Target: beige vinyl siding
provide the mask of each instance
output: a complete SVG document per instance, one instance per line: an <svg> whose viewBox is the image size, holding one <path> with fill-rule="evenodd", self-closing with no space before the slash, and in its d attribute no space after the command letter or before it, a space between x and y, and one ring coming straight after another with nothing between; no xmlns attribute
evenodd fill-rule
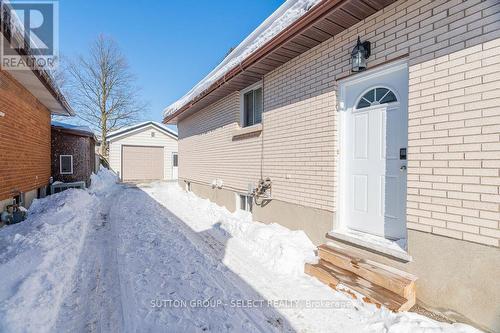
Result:
<svg viewBox="0 0 500 333"><path fill-rule="evenodd" d="M112 170L119 173L121 178L122 166L121 168L122 158L122 145L135 146L157 146L164 147L164 179L169 181L172 177L172 152L177 152L178 148L177 140L171 136L166 134L155 127L151 126L147 126L110 140L109 149L109 162ZM151 132L155 131L155 137L151 137ZM181 160L182 156L179 156L179 160Z"/></svg>
<svg viewBox="0 0 500 333"><path fill-rule="evenodd" d="M263 156L263 177L270 176L273 181L273 198L283 201L336 212L337 108L337 80L351 75L350 54L358 36L372 43L372 54L368 61L369 68L402 57L408 58L410 75L409 90L408 205L408 228L494 246L499 246L500 194L500 135L500 66L499 62L500 28L500 4L495 0L439 1L401 0L391 5L283 65L264 77L263 84L264 100L263 129L262 136L233 141L232 134L239 126L239 94L235 93L197 113L179 122L180 154L190 156L180 163L180 178L207 183L219 177L225 186L246 190L248 182L255 184L260 177L260 154Z"/></svg>

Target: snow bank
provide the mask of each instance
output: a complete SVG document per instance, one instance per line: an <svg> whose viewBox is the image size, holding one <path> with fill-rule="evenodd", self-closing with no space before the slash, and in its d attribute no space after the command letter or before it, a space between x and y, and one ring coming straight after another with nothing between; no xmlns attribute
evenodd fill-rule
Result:
<svg viewBox="0 0 500 333"><path fill-rule="evenodd" d="M90 193L101 193L105 191L118 182L118 176L112 171L106 168L101 165L99 172L91 175L91 185L89 189Z"/></svg>
<svg viewBox="0 0 500 333"><path fill-rule="evenodd" d="M194 98L202 93L212 84L223 77L229 70L235 67L270 40L301 17L321 0L288 0L281 6L246 38L212 71L196 85L184 96L166 108L164 112L164 117L171 115Z"/></svg>
<svg viewBox="0 0 500 333"><path fill-rule="evenodd" d="M285 275L302 275L305 262L315 261L315 247L303 231L292 231L278 224L265 224L257 222L253 222L249 213L242 211L231 213L226 209L216 205L205 199L201 199L192 193L185 192L176 184L166 186L162 183L154 183L152 192L155 198L166 205L175 214L181 219L189 222L190 226L195 226L198 232L209 229L220 230L223 234L218 237L227 242L243 244L252 254L254 258L276 274Z"/></svg>
<svg viewBox="0 0 500 333"><path fill-rule="evenodd" d="M243 242L248 249L270 270L277 274L284 275L294 275L303 274L305 262L314 262L316 258L314 251L316 248L303 231L292 231L278 224L271 224L267 225L259 222L245 221L233 218L225 220L221 222L221 228L229 233L231 237L230 241L237 239Z"/></svg>
<svg viewBox="0 0 500 333"><path fill-rule="evenodd" d="M50 332L55 322L66 295L70 292L69 288L72 277L78 263L90 222L96 218L96 208L99 204L98 198L89 191L70 189L35 201L29 209L27 220L18 224L0 228L0 332ZM93 175L93 184L92 191L104 191L117 180L107 171L102 169L97 175Z"/></svg>
<svg viewBox="0 0 500 333"><path fill-rule="evenodd" d="M87 227L87 221L93 217L92 206L96 204L95 198L85 191L70 189L41 200L36 200L29 211L28 219L22 223L0 229L0 242L3 246L0 253L0 275L2 279L0 286L0 331L11 332L46 332L50 330L56 318L79 257Z"/></svg>
<svg viewBox="0 0 500 333"><path fill-rule="evenodd" d="M238 280L232 281L243 290L249 286L265 300L283 300L291 302L324 302L335 306L303 307L277 307L278 311L293 328L296 332L359 332L376 333L380 332L393 333L476 333L480 331L467 325L441 323L415 313L408 312L394 313L385 308L378 309L375 305L362 302L360 297L353 299L348 295L336 291L303 273L304 262L314 260L314 247L302 231L291 231L284 227L276 224L265 225L251 220L251 215L242 211L231 213L226 209L190 193L185 192L176 184L157 183L144 185L142 189L176 216L199 236L209 247L199 249L203 254L214 248L219 249L212 239L219 241L222 246L223 267L213 266L211 275L205 277L202 281L209 281L214 276L225 270L229 270L238 276ZM168 240L169 234L161 234L161 227L155 226L155 237ZM167 215L163 218L149 219L147 225L154 220L159 220L168 225L174 223ZM206 298L217 298L224 297L217 293L205 295ZM191 268L192 254L184 254L188 259L187 265ZM242 291L238 297L244 299L249 296ZM175 245L186 252L187 245ZM153 250L147 250L149 261ZM201 290L212 290L203 284ZM183 292L175 289L175 296ZM201 265L196 258L197 268ZM210 318L203 319L210 322ZM189 284L188 289L193 290Z"/></svg>

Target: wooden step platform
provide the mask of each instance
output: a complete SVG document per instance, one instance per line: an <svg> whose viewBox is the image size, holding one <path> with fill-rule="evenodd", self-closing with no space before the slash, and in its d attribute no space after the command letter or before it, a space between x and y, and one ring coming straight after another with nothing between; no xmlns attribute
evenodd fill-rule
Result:
<svg viewBox="0 0 500 333"><path fill-rule="evenodd" d="M360 258L351 253L347 250L333 247L323 244L318 247L318 252L320 259L317 264L306 264L305 269L306 273L317 278L324 283L337 290L346 292L355 298L355 295L349 289L340 287L343 285L363 295L363 300L369 303L373 303L379 306L383 305L393 311L407 311L414 305L416 300L415 289L415 283L416 277L408 273L399 270L373 261Z"/></svg>

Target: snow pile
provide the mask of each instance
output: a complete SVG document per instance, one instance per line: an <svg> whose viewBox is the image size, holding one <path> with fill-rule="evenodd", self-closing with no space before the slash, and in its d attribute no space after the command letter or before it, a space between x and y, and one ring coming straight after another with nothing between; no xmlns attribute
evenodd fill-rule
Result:
<svg viewBox="0 0 500 333"><path fill-rule="evenodd" d="M227 231L232 236L231 242L237 239L244 244L263 265L276 274L291 275L303 274L305 262L314 262L316 258L314 251L316 248L303 231L292 231L278 224L271 224L267 225L259 222L243 221L237 219L231 220L227 219L221 223L221 228Z"/></svg>
<svg viewBox="0 0 500 333"><path fill-rule="evenodd" d="M0 275L2 279L0 286L0 331L11 332L47 332L51 330L65 295L74 270L78 262L79 256L87 230L87 221L93 217L93 206L97 204L95 197L82 190L69 189L65 191L34 202L29 211L28 219L21 223L0 229Z"/></svg>
<svg viewBox="0 0 500 333"><path fill-rule="evenodd" d="M0 332L48 332L52 331L63 303L70 290L74 273L79 261L91 221L98 217L97 209L100 203L94 192L105 193L116 181L116 176L108 170L101 168L100 172L92 177L92 191L71 189L34 201L28 211L28 218L21 223L0 228Z"/></svg>
<svg viewBox="0 0 500 333"><path fill-rule="evenodd" d="M188 93L165 109L164 113L164 117L171 115L190 101L205 91L212 84L223 77L228 71L237 66L249 56L282 31L301 17L321 0L288 0L281 6L246 38L212 71L189 91Z"/></svg>
<svg viewBox="0 0 500 333"><path fill-rule="evenodd" d="M233 214L226 209L218 206L205 199L201 199L192 193L183 191L177 184L165 186L161 183L154 183L153 196L162 203L167 205L170 210L184 221L189 221L192 226L197 226L196 231L201 231L209 229L215 229L225 233L218 238L225 238L225 242L236 242L243 245L251 252L253 257L260 262L270 270L277 274L291 275L302 274L305 262L315 262L315 247L303 231L292 231L278 224L265 224L257 222L253 222L250 214L240 210Z"/></svg>
<svg viewBox="0 0 500 333"><path fill-rule="evenodd" d="M91 185L89 189L90 193L100 193L105 191L118 182L118 176L112 171L106 168L101 165L99 172L91 175Z"/></svg>
<svg viewBox="0 0 500 333"><path fill-rule="evenodd" d="M302 232L291 231L281 226L252 222L250 214L240 211L233 214L224 208L185 192L176 184L157 183L134 186L116 186L114 175L104 169L93 179L97 192L71 189L35 202L30 209L26 222L0 229L0 332L155 332L159 331L176 332L361 332L416 333L478 332L467 325L440 323L413 313L394 313L384 308L380 309L336 291L301 272L304 261L311 259L313 246Z"/></svg>
<svg viewBox="0 0 500 333"><path fill-rule="evenodd" d="M269 301L279 300L296 306L277 306L271 318L265 313L267 323L281 323L275 327L282 331L313 332L334 332L441 333L475 333L479 331L467 325L441 323L415 313L394 313L385 308L378 309L375 305L362 302L359 296L357 300L334 290L302 272L304 262L314 258L313 247L303 232L289 230L277 224L267 225L251 221L251 215L242 211L231 213L226 209L181 189L177 184L158 183L140 186L142 190L168 209L164 212L152 213L141 227L132 229L154 228L155 232L145 231L154 241L143 241L139 244L166 243L176 247L174 258L166 259L169 255L163 254L154 260L153 252L164 250L154 247L139 251L148 255L140 259L155 262L147 267L159 268L165 259L169 266L176 265L175 272L183 271L181 284L174 290L165 291L170 299L180 295L197 295L192 297L227 300L235 296L234 287L241 289L235 294L238 299L252 299L256 297ZM195 318L209 327L221 326L218 310L210 308L205 316L187 312L171 313L172 317L184 323ZM173 226L184 234L192 244L188 244L162 230ZM228 277L232 284L223 283L223 291L215 289L211 284L216 276L218 282ZM134 189L135 200L127 196L119 200L122 206L131 205L124 200L138 201L141 195ZM204 261L191 249L193 245L207 257ZM256 317L263 308L255 308L246 310ZM210 264L214 254L224 265ZM156 276L162 273L136 268L137 272L146 271ZM264 322L263 331L275 331ZM147 284L154 283L154 278L149 276ZM202 270L208 265L210 275ZM225 321L232 322L231 313ZM129 238L133 230L125 233ZM190 230L182 230L185 224ZM154 314L143 314L154 318ZM141 199L149 206L148 200ZM176 253L183 253L179 258ZM126 226L132 222L125 221ZM159 290L154 288L150 293ZM125 215L119 219L126 219ZM184 289L183 282L187 284Z"/></svg>

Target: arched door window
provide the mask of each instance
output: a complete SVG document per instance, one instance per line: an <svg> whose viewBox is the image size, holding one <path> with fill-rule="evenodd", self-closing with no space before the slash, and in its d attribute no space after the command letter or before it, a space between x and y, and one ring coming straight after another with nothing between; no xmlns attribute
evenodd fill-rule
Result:
<svg viewBox="0 0 500 333"><path fill-rule="evenodd" d="M376 105L389 103L398 101L396 95L390 90L386 88L381 87L377 87L370 90L363 95L358 102L356 109L360 109L365 108Z"/></svg>

